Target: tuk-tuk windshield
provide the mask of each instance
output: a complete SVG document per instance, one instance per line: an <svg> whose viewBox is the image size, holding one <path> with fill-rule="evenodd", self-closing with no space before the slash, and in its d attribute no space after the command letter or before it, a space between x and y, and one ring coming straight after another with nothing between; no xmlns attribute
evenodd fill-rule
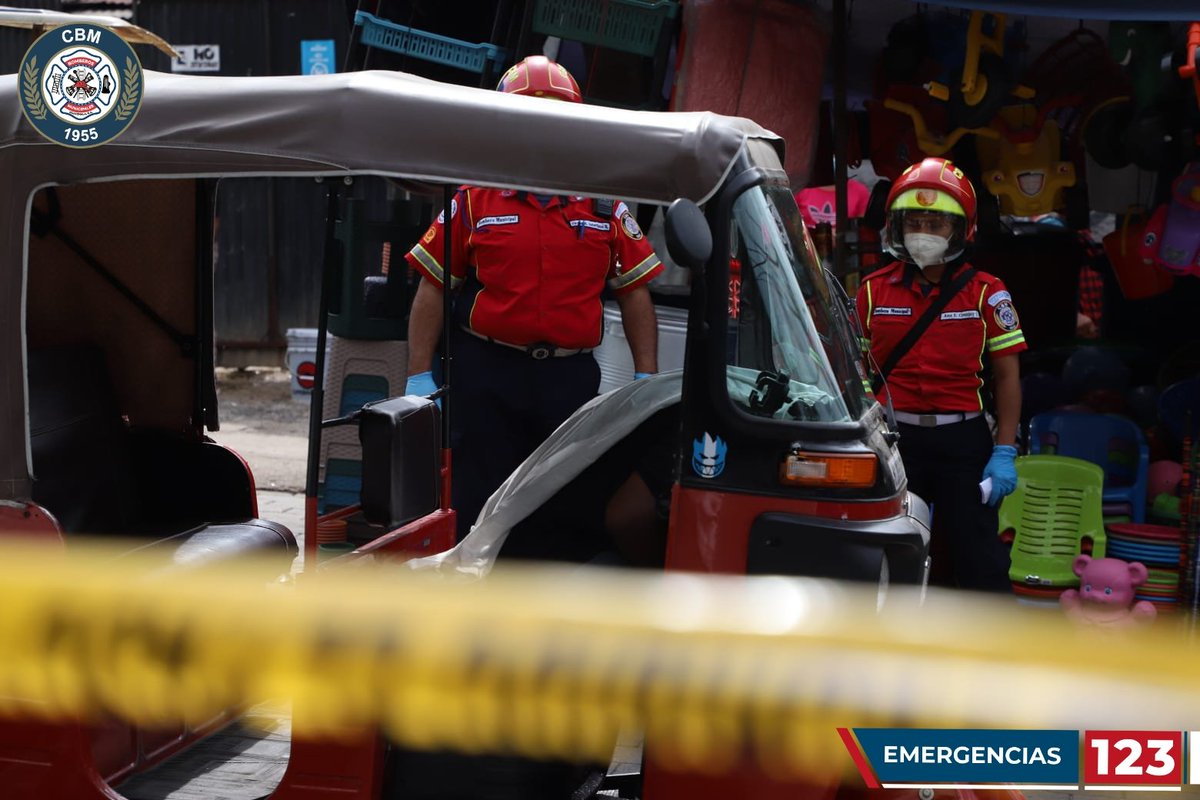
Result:
<svg viewBox="0 0 1200 800"><path fill-rule="evenodd" d="M767 184L749 188L734 202L731 229L730 297L726 379L727 387L732 403L751 414L785 420L824 422L846 422L859 419L869 405L847 306L826 277L789 188L782 184Z"/></svg>

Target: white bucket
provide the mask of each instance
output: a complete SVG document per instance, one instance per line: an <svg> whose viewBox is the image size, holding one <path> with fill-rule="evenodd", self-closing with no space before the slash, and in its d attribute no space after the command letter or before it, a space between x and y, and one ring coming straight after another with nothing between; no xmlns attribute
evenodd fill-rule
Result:
<svg viewBox="0 0 1200 800"><path fill-rule="evenodd" d="M291 387L293 399L307 402L311 394L316 373L316 360L318 328L293 328L286 331L287 345L286 362L291 378ZM327 371L328 367L329 344L333 336L327 336L326 349Z"/></svg>
<svg viewBox="0 0 1200 800"><path fill-rule="evenodd" d="M633 359L622 325L620 309L615 302L605 303L604 316L604 334L601 343L593 352L600 368L601 374L599 392L604 393L629 383L634 379ZM656 306L658 337L658 370L663 371L683 368L687 322L687 310L670 307Z"/></svg>

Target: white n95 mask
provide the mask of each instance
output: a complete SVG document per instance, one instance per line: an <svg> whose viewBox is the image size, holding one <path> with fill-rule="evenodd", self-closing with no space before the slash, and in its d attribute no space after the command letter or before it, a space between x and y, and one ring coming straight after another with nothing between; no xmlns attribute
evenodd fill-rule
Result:
<svg viewBox="0 0 1200 800"><path fill-rule="evenodd" d="M923 269L931 265L942 263L949 246L949 240L938 235L922 233L909 233L904 235L904 245L906 250L916 264Z"/></svg>

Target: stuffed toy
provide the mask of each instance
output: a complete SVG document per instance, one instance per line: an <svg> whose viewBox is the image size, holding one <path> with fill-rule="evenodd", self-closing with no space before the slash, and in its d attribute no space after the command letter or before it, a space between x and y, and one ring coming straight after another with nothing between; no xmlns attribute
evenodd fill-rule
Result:
<svg viewBox="0 0 1200 800"><path fill-rule="evenodd" d="M1073 572L1080 577L1080 590L1069 589L1060 594L1060 602L1068 617L1083 624L1104 628L1124 628L1152 622L1157 613L1152 603L1143 600L1135 602L1135 588L1145 583L1148 577L1148 570L1142 563L1125 561L1113 558L1094 558L1082 553L1073 561Z"/></svg>

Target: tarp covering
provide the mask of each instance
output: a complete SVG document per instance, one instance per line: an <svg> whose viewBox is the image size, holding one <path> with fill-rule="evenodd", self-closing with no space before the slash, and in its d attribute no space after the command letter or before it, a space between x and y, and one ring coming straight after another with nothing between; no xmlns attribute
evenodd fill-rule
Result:
<svg viewBox="0 0 1200 800"><path fill-rule="evenodd" d="M6 183L0 199L0 350L0 404L0 500L28 498L29 478L23 339L25 240L31 196L39 186L142 177L253 175L380 174L435 183L470 183L664 203L683 196L702 203L717 189L751 139L774 143L782 161L782 140L751 121L705 113L642 112L563 103L441 83L399 73L370 71L326 76L204 77L147 72L139 115L119 139L95 148L71 149L48 142L31 128L19 109L17 75L0 76L0 171Z"/></svg>
<svg viewBox="0 0 1200 800"><path fill-rule="evenodd" d="M453 548L444 552L406 562L409 569L479 577L490 572L512 528L545 503L624 437L629 435L644 421L659 411L681 401L683 370L672 370L635 381L594 398L571 415L528 457L488 499L469 534Z"/></svg>

